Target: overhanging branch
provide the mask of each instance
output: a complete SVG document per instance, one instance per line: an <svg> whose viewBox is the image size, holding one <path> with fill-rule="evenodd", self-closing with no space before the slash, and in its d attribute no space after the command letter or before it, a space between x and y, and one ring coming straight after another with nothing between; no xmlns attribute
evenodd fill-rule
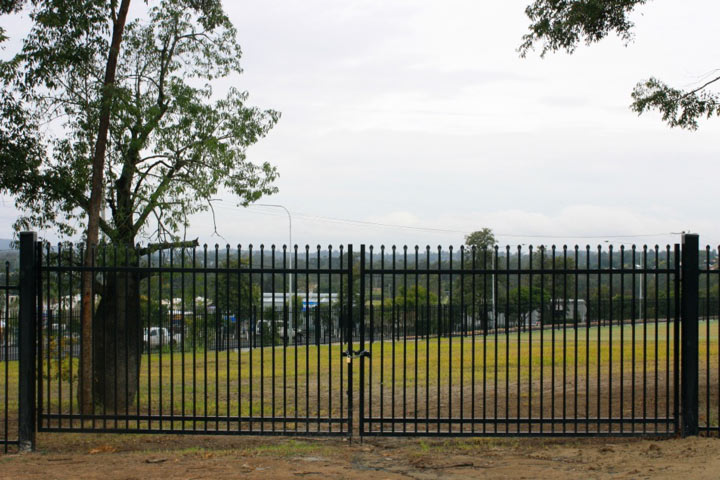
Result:
<svg viewBox="0 0 720 480"><path fill-rule="evenodd" d="M688 92L681 97L683 99L693 95L701 91L710 85L716 82L720 81L720 76L717 77L707 82L701 86Z"/></svg>
<svg viewBox="0 0 720 480"><path fill-rule="evenodd" d="M170 249L187 248L193 248L199 246L199 242L197 238L196 239L190 240L170 242L162 242L148 245L147 247L141 248L137 251L138 256L150 255L160 250Z"/></svg>

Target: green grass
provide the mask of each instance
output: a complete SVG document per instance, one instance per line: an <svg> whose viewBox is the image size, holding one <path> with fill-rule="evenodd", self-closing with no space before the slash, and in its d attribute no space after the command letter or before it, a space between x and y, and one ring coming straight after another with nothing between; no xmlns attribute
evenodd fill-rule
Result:
<svg viewBox="0 0 720 480"><path fill-rule="evenodd" d="M665 324L640 324L632 325L554 330L549 330L468 337L416 339L367 342L365 348L371 352L365 371L367 409L371 414L378 415L382 406L384 415L425 415L427 409L432 417L439 407L443 415L496 414L494 401L499 398L499 415L515 415L519 407L522 416L560 414L563 410L595 413L597 408L630 414L657 407L662 414L668 397L672 398L673 339ZM142 358L139 394L129 413L148 413L168 415L231 416L341 417L346 413L347 364L341 354L345 347L334 345L262 348L245 351L153 353ZM73 359L71 383L69 360L63 365L54 360L44 366L45 412L68 413L77 413L77 359ZM718 405L718 322L700 324L700 384L712 384L711 404ZM17 386L17 362L9 362L9 387ZM359 392L359 362L353 361L353 391ZM711 373L709 383L704 359L710 354ZM9 408L16 410L16 396L11 394ZM717 422L716 407L710 415L710 422ZM6 380L0 372L0 393ZM706 409L701 405L701 423ZM706 400L701 386L701 403Z"/></svg>

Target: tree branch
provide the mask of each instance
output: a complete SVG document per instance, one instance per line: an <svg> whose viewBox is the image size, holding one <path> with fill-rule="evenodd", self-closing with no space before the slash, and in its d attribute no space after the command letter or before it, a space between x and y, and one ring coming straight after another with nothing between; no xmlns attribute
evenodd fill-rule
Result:
<svg viewBox="0 0 720 480"><path fill-rule="evenodd" d="M137 181L133 190L132 195L131 201L134 205L137 198L141 188L145 180L149 176L155 176L149 173L156 167L160 165L164 166L169 169L173 168L162 160L160 160L148 166L144 171L140 172L139 171L140 175ZM154 155L142 159L137 163L141 163L147 160L154 158L160 158L167 159L172 158L168 155Z"/></svg>
<svg viewBox="0 0 720 480"><path fill-rule="evenodd" d="M197 238L192 240L168 242L160 242L155 244L151 244L146 247L137 250L138 256L150 255L160 250L183 248L193 248L199 246L199 242Z"/></svg>
<svg viewBox="0 0 720 480"><path fill-rule="evenodd" d="M89 201L87 198L75 191L70 191L69 194L75 201L79 207L87 213L89 210ZM99 228L112 240L116 240L117 235L115 229L110 226L103 218L99 217L98 222Z"/></svg>
<svg viewBox="0 0 720 480"><path fill-rule="evenodd" d="M716 82L720 81L720 76L717 77L707 82L701 86L693 90L688 92L681 97L681 99L683 99L693 95L704 89L710 85Z"/></svg>
<svg viewBox="0 0 720 480"><path fill-rule="evenodd" d="M157 201L169 186L174 177L175 173L181 169L184 166L185 162L178 160L171 170L169 170L161 183L157 186L155 191L149 198L146 206L142 213L138 217L137 221L133 225L133 229L136 233L144 223L147 218L156 206Z"/></svg>
<svg viewBox="0 0 720 480"><path fill-rule="evenodd" d="M110 5L111 11L111 18L114 24L117 20L117 13L116 9L117 5L117 0L112 0Z"/></svg>

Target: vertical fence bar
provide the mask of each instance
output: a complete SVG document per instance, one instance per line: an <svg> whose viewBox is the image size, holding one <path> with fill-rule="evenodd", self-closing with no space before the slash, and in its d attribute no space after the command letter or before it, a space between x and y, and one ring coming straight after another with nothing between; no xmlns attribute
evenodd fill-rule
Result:
<svg viewBox="0 0 720 480"><path fill-rule="evenodd" d="M415 368L414 377L414 417L415 421L414 428L414 432L417 433L418 429L418 348L418 342L419 334L418 330L419 304L419 259L418 257L419 249L418 245L415 245L415 264L414 268L415 272L414 291L415 295L414 302L414 333L413 331L414 341ZM364 348L361 344L361 349L364 353Z"/></svg>
<svg viewBox="0 0 720 480"><path fill-rule="evenodd" d="M283 381L283 385L282 389L283 393L283 421L283 432L287 432L287 420L288 416L287 411L287 351L289 340L288 336L289 316L288 308L291 308L290 304L293 300L287 284L289 273L287 262L287 250L288 246L283 245L282 264L284 272L282 276L283 304L283 337L282 341ZM328 365L329 375L332 370L332 364L329 360ZM228 407L229 405L229 397L230 387L228 381ZM329 406L329 416L332 416L332 410ZM332 423L329 423L329 429L332 430ZM228 347L228 366L230 352ZM328 346L328 352L332 348ZM330 400L333 396L329 394ZM329 385L333 384L329 380Z"/></svg>
<svg viewBox="0 0 720 480"><path fill-rule="evenodd" d="M368 355L368 401L367 414L363 421L363 429L368 428L369 431L372 431L372 422L373 410L372 406L373 390L373 344L375 340L375 320L373 304L373 280L374 276L373 269L373 246L369 246L369 263L370 267L368 292L370 301L369 306L370 336L370 343ZM361 267L360 276L366 275L362 266ZM369 418L369 427L365 427L364 424ZM364 298L360 305L366 304ZM380 321L382 326L382 315ZM360 308L364 310L365 306ZM365 258L363 253L362 258Z"/></svg>
<svg viewBox="0 0 720 480"><path fill-rule="evenodd" d="M716 309L718 321L717 330L718 334L718 338L720 341L720 312L717 312L717 309L720 309L720 303L717 303L718 300L716 296L715 300L716 304ZM718 403L720 403L720 382L719 380L717 388L718 399ZM720 357L719 355L717 365L717 371L720 375ZM720 246L715 249L715 253L720 253ZM718 425L718 432L720 435L720 425ZM720 260L720 259L716 257L716 262ZM717 405L719 411L720 409L720 405ZM707 353L709 354L709 348ZM708 385L708 389L711 387ZM708 291L708 295L710 294Z"/></svg>
<svg viewBox="0 0 720 480"><path fill-rule="evenodd" d="M705 418L703 427L708 428L711 424L711 382L712 378L710 364L711 344L710 321L710 267L710 248L708 244L704 250L705 256L704 263L705 289L705 307L703 315L705 324L705 342L706 346L705 353L705 383L706 387L705 402Z"/></svg>
<svg viewBox="0 0 720 480"><path fill-rule="evenodd" d="M380 368L379 400L380 404L379 408L380 424L380 432L384 432L385 429L384 416L385 368L383 368L385 360L385 329L386 315L387 311L385 305L385 246L381 244L380 253L380 268L381 272L380 279L380 316L381 320L380 347L380 358L379 362Z"/></svg>
<svg viewBox="0 0 720 480"><path fill-rule="evenodd" d="M673 257L675 270L674 283L673 336L673 414L675 422L675 433L681 433L680 406L680 310L680 276L681 271L680 260L680 244L675 244Z"/></svg>
<svg viewBox="0 0 720 480"><path fill-rule="evenodd" d="M351 244L347 246L347 263L348 279L347 286L348 290L347 307L347 360L347 383L348 433L348 437L352 439L353 431L353 367L352 363L353 347L352 331L353 327L353 320L352 316L353 312L353 246Z"/></svg>
<svg viewBox="0 0 720 480"><path fill-rule="evenodd" d="M533 411L532 404L533 382L533 338L532 333L535 326L533 316L533 269L533 247L531 244L528 249L528 299L528 366L529 364L528 373L528 433L532 433L533 427Z"/></svg>
<svg viewBox="0 0 720 480"><path fill-rule="evenodd" d="M471 356L472 360L471 365L471 433L475 434L476 422L475 404L476 398L475 394L476 390L475 382L476 360L476 325L477 321L476 300L476 275L475 271L477 267L476 260L476 246L471 246L471 268L473 272L471 280L471 292L472 328ZM428 295L427 296L429 301L429 288L427 288ZM520 416L518 402L518 419ZM518 380L519 383L519 375Z"/></svg>
<svg viewBox="0 0 720 480"><path fill-rule="evenodd" d="M505 254L505 313L504 324L505 355L504 359L505 363L505 410L504 414L505 418L505 434L509 433L510 427L510 382L510 331L509 327L510 323L510 285L511 281L510 272L510 247L506 245ZM461 370L461 386L463 376Z"/></svg>
<svg viewBox="0 0 720 480"><path fill-rule="evenodd" d="M36 350L35 354L36 370L36 400L37 404L36 413L36 420L42 428L42 419L44 401L43 382L42 383L44 365L43 364L43 336L42 321L36 322ZM37 283L36 287L37 291L36 303L37 307L37 315L36 319L42 319L43 300L42 283L43 279L42 272L42 243L37 241L36 245L38 269L36 273ZM49 426L49 419L46 424ZM38 328L37 323L41 323Z"/></svg>
<svg viewBox="0 0 720 480"><path fill-rule="evenodd" d="M9 294L10 264L7 260L5 263L5 280L4 285L6 288L3 297L3 304L4 310L1 321L4 321L3 329L0 333L2 348L2 361L4 386L2 395L3 411L2 425L3 445L4 454L8 452L9 403L9 342L10 320L9 311L10 299Z"/></svg>
<svg viewBox="0 0 720 480"><path fill-rule="evenodd" d="M20 237L20 295L19 340L19 445L20 451L33 451L35 447L35 416L36 412L35 379L36 320L37 266L38 259L36 247L37 236L36 232L21 232Z"/></svg>
<svg viewBox="0 0 720 480"><path fill-rule="evenodd" d="M498 288L498 279L499 275L498 258L499 247L495 245L493 254L494 262L492 266L492 278L493 304L492 308L493 314L493 329L494 335L493 339L494 347L494 355L493 366L494 364L493 406L494 434L498 433L498 382L498 311L496 303ZM452 391L450 388L449 393L449 398L452 399ZM452 261L452 250L450 250L450 261ZM450 349L449 356L452 359L452 352Z"/></svg>
<svg viewBox="0 0 720 480"><path fill-rule="evenodd" d="M681 397L682 419L682 435L686 436L698 434L698 304L699 269L698 258L699 238L697 234L683 234L682 238L681 289L681 333Z"/></svg>
<svg viewBox="0 0 720 480"><path fill-rule="evenodd" d="M272 296L271 297L271 312L270 319L271 323L270 334L270 342L271 346L270 350L271 356L271 360L270 364L272 370L271 379L271 415L272 419L271 426L271 431L275 432L276 402L276 351L275 347L276 339L276 317L277 313L276 306L276 275L275 271L277 267L276 264L276 247L273 243L271 246L271 276L270 280ZM320 347L318 344L317 354L320 358ZM320 383L320 375L318 371L318 386ZM321 401L318 395L318 403Z"/></svg>
<svg viewBox="0 0 720 480"><path fill-rule="evenodd" d="M407 270L407 244L403 248L403 263L402 310L402 328L403 372L402 376L403 380L402 393L402 416L403 420L402 425L402 430L404 434L407 430L407 338L408 334L407 329L407 294L408 286L407 281L408 277Z"/></svg>
<svg viewBox="0 0 720 480"><path fill-rule="evenodd" d="M40 363L46 365L46 381L44 384L42 373L39 377L39 385L45 385L47 411L48 415L52 413L52 391L51 387L52 369L51 361L52 343L51 326L54 322L52 315L54 315L50 307L51 301L51 293L50 286L52 283L52 277L49 268L44 275L40 273L39 297L37 301L40 306L40 318L42 318L40 329L40 339L39 344L46 344L45 352L41 351L39 357ZM49 242L45 246L45 265L50 267L51 261L51 248ZM43 323L45 326L45 334L43 339ZM48 417L47 426L49 426L51 421ZM45 294L44 299L41 295ZM41 282L45 280L44 284Z"/></svg>
<svg viewBox="0 0 720 480"><path fill-rule="evenodd" d="M358 318L360 323L360 344L359 348L360 352L359 393L359 435L362 436L364 429L364 418L366 414L365 409L365 352L365 267L365 244L362 244L360 248L359 287L359 314ZM352 269L352 258L350 255L349 259L350 265L350 269Z"/></svg>
<svg viewBox="0 0 720 480"><path fill-rule="evenodd" d="M448 265L449 269L448 282L448 304L447 315L448 319L447 323L448 355L447 367L448 369L448 396L447 407L448 417L448 432L452 432L452 401L453 397L452 376L452 361L453 355L452 351L453 333L453 301L452 290L453 274L452 270L453 266L453 248L451 244L448 249L448 254L449 260ZM496 375L496 379L495 392L497 392L497 346L495 353ZM497 394L496 397L496 405L495 418L497 418ZM494 427L497 429L497 422Z"/></svg>

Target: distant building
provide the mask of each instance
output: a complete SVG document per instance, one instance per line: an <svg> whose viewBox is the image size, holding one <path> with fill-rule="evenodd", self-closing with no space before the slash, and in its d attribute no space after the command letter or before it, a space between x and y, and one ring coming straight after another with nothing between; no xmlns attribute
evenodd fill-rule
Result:
<svg viewBox="0 0 720 480"><path fill-rule="evenodd" d="M319 305L330 305L339 299L338 293L310 293L306 299L304 293L299 291L297 295L299 303L302 307L302 311L313 308ZM278 311L282 311L285 303L290 304L295 294L294 293L270 292L264 292L262 301L263 308L274 308Z"/></svg>
<svg viewBox="0 0 720 480"><path fill-rule="evenodd" d="M586 323L587 313L587 306L584 299L555 299L550 302L553 305L555 322L570 321L575 321L581 324Z"/></svg>

